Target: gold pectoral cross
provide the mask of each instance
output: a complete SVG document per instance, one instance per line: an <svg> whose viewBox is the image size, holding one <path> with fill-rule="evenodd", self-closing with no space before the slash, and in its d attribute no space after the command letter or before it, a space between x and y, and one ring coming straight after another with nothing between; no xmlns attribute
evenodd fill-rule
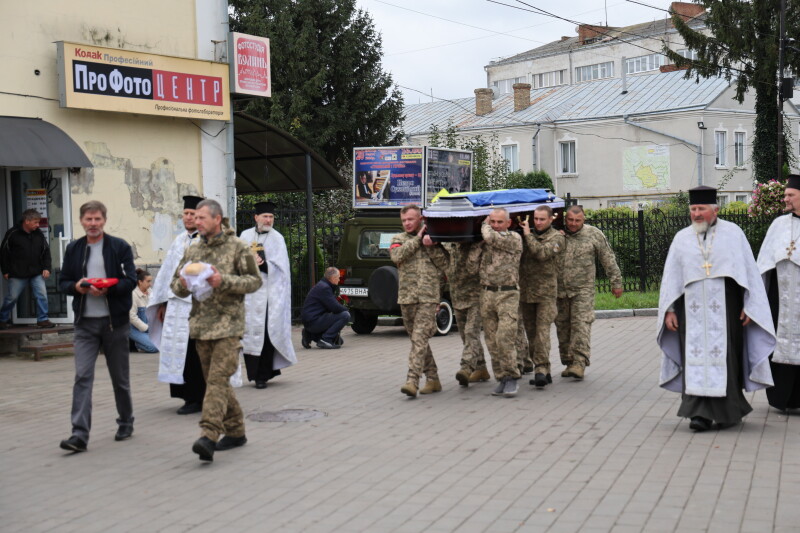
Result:
<svg viewBox="0 0 800 533"><path fill-rule="evenodd" d="M791 258L791 256L794 250L796 249L794 240L793 239L790 243L789 247L786 248L787 254L787 258Z"/></svg>
<svg viewBox="0 0 800 533"><path fill-rule="evenodd" d="M701 268L704 268L706 271L706 276L709 276L710 274L710 270L713 265L711 264L706 260L706 261L702 266L701 264Z"/></svg>

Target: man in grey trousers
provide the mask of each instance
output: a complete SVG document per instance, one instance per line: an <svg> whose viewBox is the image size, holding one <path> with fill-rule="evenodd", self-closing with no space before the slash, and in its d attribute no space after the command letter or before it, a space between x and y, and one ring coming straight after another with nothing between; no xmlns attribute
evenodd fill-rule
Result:
<svg viewBox="0 0 800 533"><path fill-rule="evenodd" d="M136 286L136 276L131 247L123 240L104 233L107 214L106 208L100 201L90 201L80 206L80 222L87 235L69 244L66 250L59 285L61 291L74 297L72 302L75 318L74 344L75 375L71 416L72 435L60 443L60 448L74 452L86 452L91 424L92 392L96 361L101 347L105 356L113 387L118 415L115 440L120 441L132 436L134 422L129 375L129 313L132 303L131 293Z"/></svg>

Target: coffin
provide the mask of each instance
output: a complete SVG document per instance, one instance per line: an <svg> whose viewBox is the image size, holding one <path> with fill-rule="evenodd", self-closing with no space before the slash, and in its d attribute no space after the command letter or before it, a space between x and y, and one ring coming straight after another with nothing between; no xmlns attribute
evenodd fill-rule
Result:
<svg viewBox="0 0 800 533"><path fill-rule="evenodd" d="M549 205L557 216L555 224L561 220L565 203L562 199L543 189L508 189L508 190L453 194L439 196L431 206L423 210L428 233L435 242L473 242L481 240L480 228L483 221L495 208L501 207L506 209L514 221L512 228L516 227L519 218L530 217L535 209L541 205Z"/></svg>

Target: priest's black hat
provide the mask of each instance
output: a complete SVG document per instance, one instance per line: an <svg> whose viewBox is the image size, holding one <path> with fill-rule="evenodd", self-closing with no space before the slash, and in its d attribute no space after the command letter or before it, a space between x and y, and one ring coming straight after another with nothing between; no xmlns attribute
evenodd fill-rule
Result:
<svg viewBox="0 0 800 533"><path fill-rule="evenodd" d="M271 214L275 214L276 204L270 201L265 202L259 202L255 204L255 215L258 215L266 213Z"/></svg>
<svg viewBox="0 0 800 533"><path fill-rule="evenodd" d="M196 209L198 204L204 199L203 197L189 195L183 196L184 204L183 209Z"/></svg>
<svg viewBox="0 0 800 533"><path fill-rule="evenodd" d="M786 188L796 189L800 190L800 175L794 174L790 174L787 179Z"/></svg>
<svg viewBox="0 0 800 533"><path fill-rule="evenodd" d="M704 204L708 204L713 205L717 204L717 188L706 186L699 186L689 190L689 205Z"/></svg>

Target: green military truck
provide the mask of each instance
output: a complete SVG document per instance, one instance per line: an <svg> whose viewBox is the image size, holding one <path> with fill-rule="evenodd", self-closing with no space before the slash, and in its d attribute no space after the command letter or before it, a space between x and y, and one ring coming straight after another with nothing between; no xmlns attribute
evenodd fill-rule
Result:
<svg viewBox="0 0 800 533"><path fill-rule="evenodd" d="M351 328L358 334L370 334L377 325L379 316L401 316L401 311L397 302L398 292L398 270L389 257L389 248L393 236L403 231L397 209L389 212L360 212L345 224L338 260L339 266L342 273L339 286L339 294L348 298L353 321ZM453 312L447 285L443 281L443 292L436 319L437 325L437 335L448 335L454 324Z"/></svg>

